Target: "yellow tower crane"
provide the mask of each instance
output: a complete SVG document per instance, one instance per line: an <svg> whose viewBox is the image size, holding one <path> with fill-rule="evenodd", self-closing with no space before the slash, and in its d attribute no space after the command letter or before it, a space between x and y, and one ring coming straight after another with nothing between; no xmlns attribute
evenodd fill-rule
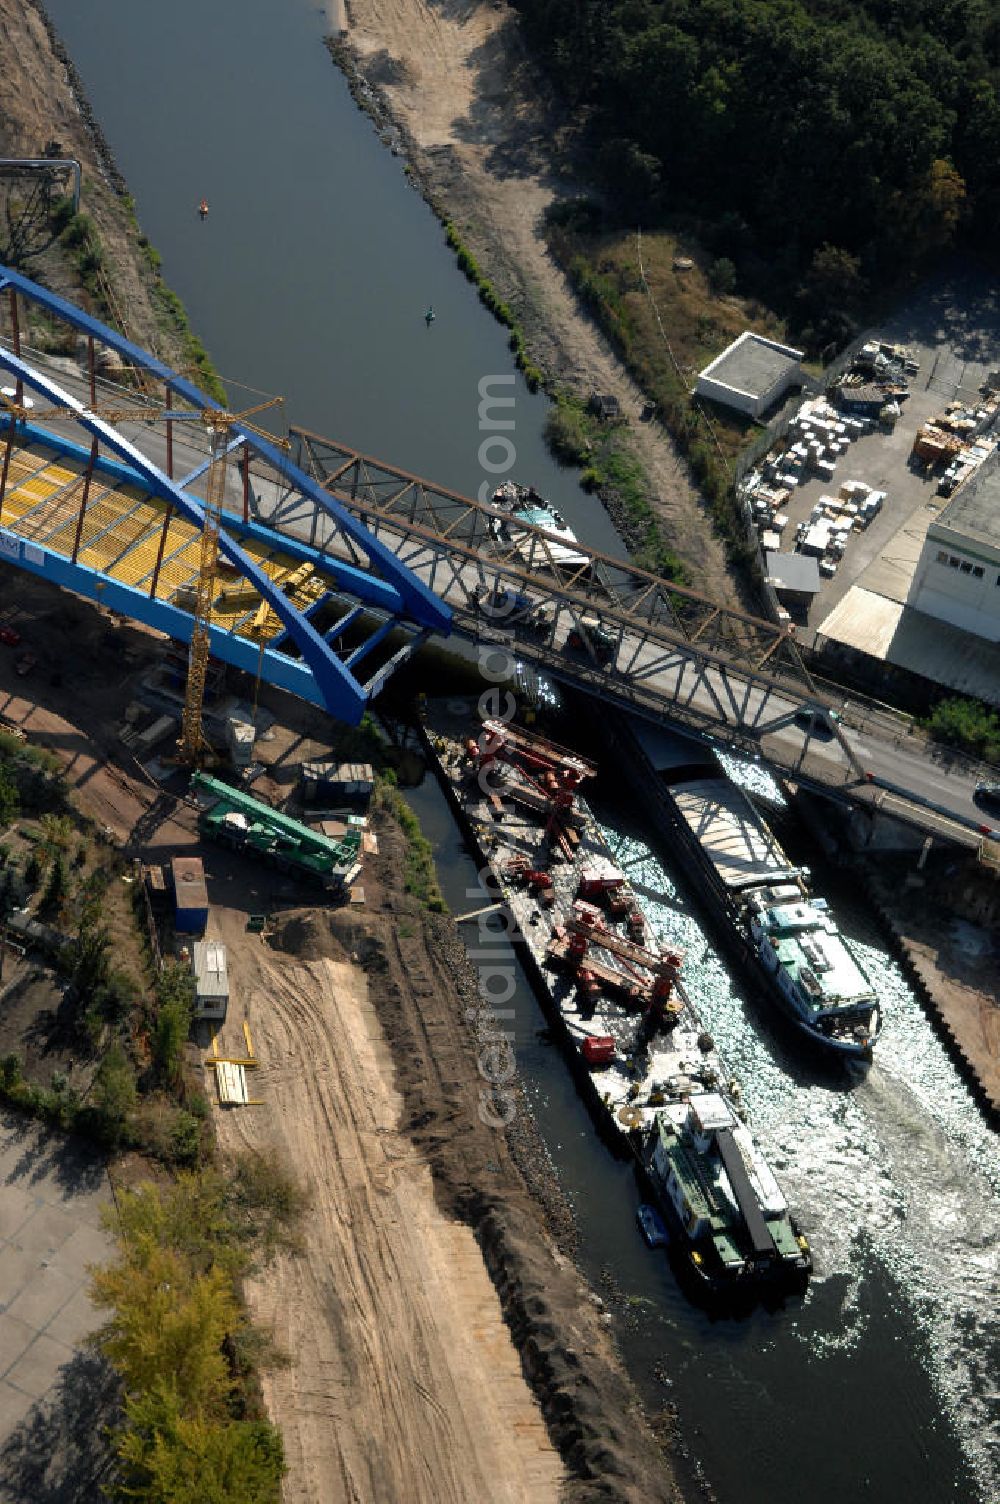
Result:
<svg viewBox="0 0 1000 1504"><path fill-rule="evenodd" d="M226 468L226 428L222 425L214 425L211 432L212 456L208 477L200 551L193 628L189 648L188 668L179 752L180 760L193 767L202 763L210 750L203 730L203 705L210 653L210 632L218 563L218 541L225 490Z"/></svg>
<svg viewBox="0 0 1000 1504"><path fill-rule="evenodd" d="M218 544L225 493L228 431L236 422L260 432L244 421L251 415L271 406L280 399L272 399L235 415L223 410L208 410L203 415L210 430L212 451L207 483L192 634L189 649L188 671L178 760L191 766L199 766L211 751L203 729L203 705L210 653L210 633L218 565ZM263 607L256 615L262 617Z"/></svg>

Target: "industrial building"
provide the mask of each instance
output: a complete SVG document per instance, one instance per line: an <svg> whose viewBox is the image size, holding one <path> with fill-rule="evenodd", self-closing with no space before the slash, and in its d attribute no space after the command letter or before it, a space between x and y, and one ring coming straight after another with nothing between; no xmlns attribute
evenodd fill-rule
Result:
<svg viewBox="0 0 1000 1504"><path fill-rule="evenodd" d="M1000 456L996 451L929 525L906 604L916 610L992 642L1000 641Z"/></svg>
<svg viewBox="0 0 1000 1504"><path fill-rule="evenodd" d="M745 331L699 374L694 388L697 394L756 418L783 398L789 389L802 383L801 361L804 352L780 344L750 331Z"/></svg>
<svg viewBox="0 0 1000 1504"><path fill-rule="evenodd" d="M766 581L774 590L779 599L785 603L808 607L821 587L817 559L802 553L782 553L768 551L766 555Z"/></svg>
<svg viewBox="0 0 1000 1504"><path fill-rule="evenodd" d="M193 967L195 983L195 995L194 1018L199 1019L225 1020L230 994L226 946L215 940L203 940L193 943Z"/></svg>

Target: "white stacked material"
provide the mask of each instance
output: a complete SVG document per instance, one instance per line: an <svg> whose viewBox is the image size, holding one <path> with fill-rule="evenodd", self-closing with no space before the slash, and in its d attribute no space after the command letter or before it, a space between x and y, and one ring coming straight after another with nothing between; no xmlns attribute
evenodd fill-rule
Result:
<svg viewBox="0 0 1000 1504"><path fill-rule="evenodd" d="M248 1101L245 1070L242 1064L226 1061L218 1061L215 1066L215 1075L220 1105L227 1106L247 1105Z"/></svg>

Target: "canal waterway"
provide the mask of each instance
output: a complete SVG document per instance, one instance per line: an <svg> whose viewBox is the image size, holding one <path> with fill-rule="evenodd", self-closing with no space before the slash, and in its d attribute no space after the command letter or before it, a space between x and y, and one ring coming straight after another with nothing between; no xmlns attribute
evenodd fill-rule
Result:
<svg viewBox="0 0 1000 1504"><path fill-rule="evenodd" d="M581 1262L618 1315L617 1330L627 1363L649 1405L677 1404L683 1440L722 1504L759 1504L804 1493L821 1504L847 1500L992 1501L1000 1497L999 1322L993 1293L1000 1279L1000 1155L997 1144L865 909L837 891L835 910L881 996L887 1018L874 1065L847 1075L816 1063L778 1020L770 1021L718 954L705 918L641 833L643 826L606 781L599 807L610 846L635 887L646 915L662 940L685 949L684 984L743 1091L751 1125L811 1241L816 1269L805 1296L735 1318L716 1318L687 1301L663 1257L644 1248L633 1223L639 1196L632 1171L602 1149L528 982L521 978L514 1002L517 1058L537 1119L581 1229ZM439 788L429 778L411 798L435 846L445 897L457 912L476 907L477 878Z"/></svg>
<svg viewBox="0 0 1000 1504"><path fill-rule="evenodd" d="M526 981L515 997L518 1061L544 1137L579 1222L581 1261L613 1305L625 1359L650 1404L676 1403L683 1436L722 1504L755 1504L804 1496L823 1504L857 1500L989 1501L1000 1497L998 1267L1000 1161L994 1141L865 911L836 903L886 1001L887 1022L875 1065L849 1085L823 1077L779 1029L771 1030L717 955L702 919L617 800L603 810L609 833L658 931L686 948L685 981L744 1091L751 1121L812 1241L817 1269L805 1298L737 1320L715 1320L686 1302L662 1256L647 1251L634 1230L637 1190L630 1170L602 1148ZM139 218L238 404L245 389L285 393L291 420L469 493L482 482L478 406L481 377L512 372L505 338L455 269L438 225L356 107L321 43L326 12L301 0L178 0L159 8L115 0L47 0L137 202ZM541 436L546 406L517 380L516 474L555 499L582 536L600 546L615 543L604 512L548 456ZM475 876L443 797L429 778L412 798L436 850L445 895L456 912L471 907ZM203 194L212 206L206 225L195 214ZM438 316L428 329L422 315L430 303Z"/></svg>
<svg viewBox="0 0 1000 1504"><path fill-rule="evenodd" d="M458 273L441 226L404 175L402 160L381 144L323 45L326 9L301 0L183 0L155 6L123 0L47 0L47 10L71 53L137 206L139 222L163 258L163 277L177 292L224 379L233 409L254 400L255 390L284 395L288 420L471 496L495 477L486 466L506 464L509 452L501 442L480 453L491 432L512 441L517 459L509 473L549 496L591 545L621 552L601 503L580 491L575 474L556 465L543 440L547 399L529 392L508 349L507 332L483 308L473 287ZM480 427L480 383L494 377L509 377L511 385L491 384L492 394L516 398L514 410L495 408ZM196 211L203 196L211 207L204 223ZM496 419L515 421L514 430L500 430Z"/></svg>

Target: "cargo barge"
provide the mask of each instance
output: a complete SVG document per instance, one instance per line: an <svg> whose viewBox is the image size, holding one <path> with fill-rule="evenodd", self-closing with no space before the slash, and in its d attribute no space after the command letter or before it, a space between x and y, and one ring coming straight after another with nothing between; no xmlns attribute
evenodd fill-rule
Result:
<svg viewBox="0 0 1000 1504"><path fill-rule="evenodd" d="M869 1059L882 1028L882 1008L860 961L840 931L825 899L812 894L808 869L792 864L746 793L729 779L709 747L682 735L632 719L614 731L615 745L628 757L635 775L666 826L684 870L720 924L722 936L741 971L750 971L761 995L790 1021L799 1035L833 1058Z"/></svg>
<svg viewBox="0 0 1000 1504"><path fill-rule="evenodd" d="M428 703L424 736L442 786L477 857L487 866L535 990L565 1050L596 1122L614 1151L630 1155L668 1224L675 1262L713 1294L802 1286L812 1268L808 1245L747 1125L737 1082L731 1080L680 979L683 956L657 944L579 789L596 772L594 765L522 728L493 721L478 722L473 700Z"/></svg>

